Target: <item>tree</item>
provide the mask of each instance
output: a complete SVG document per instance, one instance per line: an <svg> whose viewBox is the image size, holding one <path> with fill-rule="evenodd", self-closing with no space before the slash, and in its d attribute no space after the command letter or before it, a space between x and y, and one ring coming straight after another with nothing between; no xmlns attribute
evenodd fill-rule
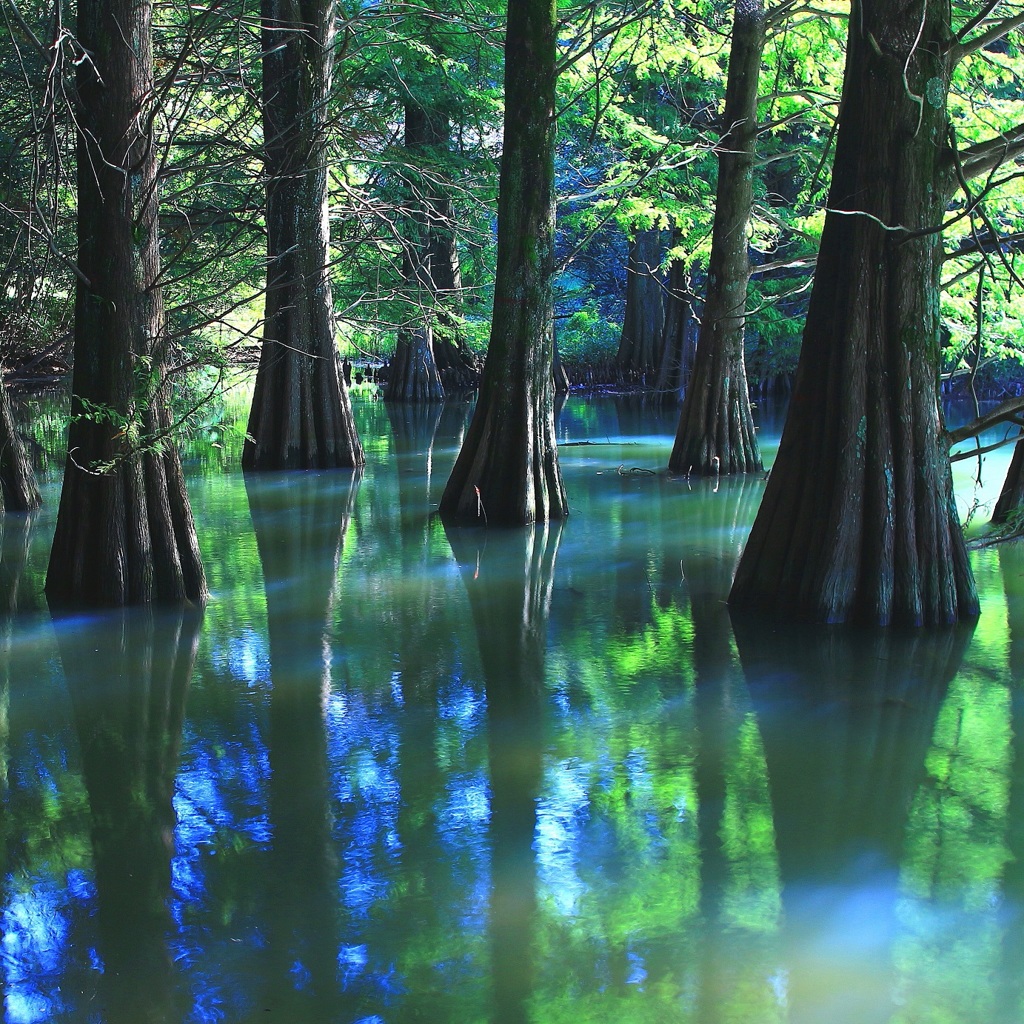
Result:
<svg viewBox="0 0 1024 1024"><path fill-rule="evenodd" d="M937 399L940 346L939 295L943 220L955 189L1021 151L1024 129L1010 129L992 143L977 143L958 152L948 118L947 93L954 68L963 57L1001 37L1022 19L1008 19L975 35L980 18L954 33L948 3L932 0L912 10L889 0L868 0L850 21L848 56L829 203L791 405L775 465L729 598L736 608L782 609L785 615L835 623L853 621L882 624L948 624L978 615L978 598L953 500L949 460Z"/></svg>
<svg viewBox="0 0 1024 1024"><path fill-rule="evenodd" d="M242 463L249 470L320 469L361 466L364 460L336 351L330 280L326 144L337 42L335 0L263 0L261 11L265 167L266 171L267 281L264 335Z"/></svg>
<svg viewBox="0 0 1024 1024"><path fill-rule="evenodd" d="M22 440L16 426L9 396L6 388L0 381L0 509L7 511L29 511L38 507L41 499L34 473Z"/></svg>
<svg viewBox="0 0 1024 1024"><path fill-rule="evenodd" d="M402 270L410 323L399 328L395 353L390 366L385 398L392 401L429 402L443 400L444 392L434 355L434 327L431 309L436 289L433 276L429 203L414 171L411 167L405 173L408 210L404 219ZM447 124L445 120L443 133L436 112L428 111L410 98L405 105L405 147L411 157L422 156L423 151L447 141Z"/></svg>
<svg viewBox="0 0 1024 1024"><path fill-rule="evenodd" d="M661 334L659 364L654 389L667 401L676 402L688 383L692 370L699 328L699 322L694 312L695 298L691 290L689 269L683 260L674 259L669 266L664 320Z"/></svg>
<svg viewBox="0 0 1024 1024"><path fill-rule="evenodd" d="M78 9L78 41L82 48L77 73L78 246L71 423L62 492L45 589L50 604L121 605L154 601L204 600L208 591L178 454L172 445L158 230L158 195L150 5L121 0L83 0Z"/></svg>
<svg viewBox="0 0 1024 1024"><path fill-rule="evenodd" d="M756 472L762 468L751 412L744 359L744 330L748 281L750 272L747 230L751 214L757 122L758 84L765 38L765 13L762 0L736 0L726 93L722 122L725 130L718 144L718 176L712 244L702 321L691 378L685 395L668 468L673 472L706 474Z"/></svg>
<svg viewBox="0 0 1024 1024"><path fill-rule="evenodd" d="M659 274L662 252L662 232L656 228L638 229L629 242L624 322L616 360L620 372L644 381L657 371L665 316L662 293L663 287Z"/></svg>
<svg viewBox="0 0 1024 1024"><path fill-rule="evenodd" d="M474 416L440 503L441 516L458 521L522 524L564 517L569 510L558 461L554 426L552 277L554 272L554 164L556 57L556 10L551 0L510 0L505 48L505 116L498 213L498 246L494 304L488 352Z"/></svg>

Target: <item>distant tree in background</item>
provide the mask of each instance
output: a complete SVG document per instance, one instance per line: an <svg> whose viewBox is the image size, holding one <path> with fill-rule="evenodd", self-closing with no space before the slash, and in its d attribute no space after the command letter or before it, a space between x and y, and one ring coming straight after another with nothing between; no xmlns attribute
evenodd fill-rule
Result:
<svg viewBox="0 0 1024 1024"><path fill-rule="evenodd" d="M658 368L665 315L664 308L664 286L661 279L660 266L663 254L662 231L656 228L638 229L629 241L624 321L615 363L622 373L637 380L651 384Z"/></svg>

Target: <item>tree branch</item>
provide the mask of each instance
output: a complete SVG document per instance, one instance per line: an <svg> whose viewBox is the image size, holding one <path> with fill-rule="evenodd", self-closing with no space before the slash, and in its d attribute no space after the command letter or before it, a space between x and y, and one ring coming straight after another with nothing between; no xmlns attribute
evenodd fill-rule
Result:
<svg viewBox="0 0 1024 1024"><path fill-rule="evenodd" d="M1019 124L995 138L973 145L962 151L959 156L964 177L968 180L995 169L1008 160L1012 159L1024 152L1024 124Z"/></svg>
<svg viewBox="0 0 1024 1024"><path fill-rule="evenodd" d="M971 422L953 430L944 432L949 447L969 438L976 436L985 430L1004 422L1016 422L1016 417L1024 408L1024 397L1017 397L1001 403L995 408L971 421Z"/></svg>
<svg viewBox="0 0 1024 1024"><path fill-rule="evenodd" d="M1024 24L1024 13L998 22L989 29L970 40L954 43L950 49L950 54L953 64L957 63L967 55L985 47L1002 38L1014 29ZM969 23L962 32L969 31L973 26Z"/></svg>

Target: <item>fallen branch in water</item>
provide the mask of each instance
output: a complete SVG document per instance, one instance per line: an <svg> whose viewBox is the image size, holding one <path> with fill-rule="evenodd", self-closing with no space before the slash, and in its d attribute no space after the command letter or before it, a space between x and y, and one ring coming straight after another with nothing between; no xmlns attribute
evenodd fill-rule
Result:
<svg viewBox="0 0 1024 1024"><path fill-rule="evenodd" d="M587 440L580 441L560 442L557 447L599 446L639 446L639 442L613 442L609 440L602 442Z"/></svg>

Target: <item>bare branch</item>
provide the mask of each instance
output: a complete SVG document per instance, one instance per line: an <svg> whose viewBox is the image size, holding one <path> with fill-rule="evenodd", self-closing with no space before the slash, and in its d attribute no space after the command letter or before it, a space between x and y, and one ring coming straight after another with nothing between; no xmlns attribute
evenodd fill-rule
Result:
<svg viewBox="0 0 1024 1024"><path fill-rule="evenodd" d="M960 152L959 159L964 178L968 180L995 169L1004 163L1015 158L1024 152L1024 124L1019 124L994 138L971 146Z"/></svg>
<svg viewBox="0 0 1024 1024"><path fill-rule="evenodd" d="M954 43L949 50L953 63L957 63L967 55L983 48L999 40L1016 28L1024 24L1024 13L1023 13L999 22L981 34L968 41Z"/></svg>
<svg viewBox="0 0 1024 1024"><path fill-rule="evenodd" d="M1024 409L1024 397L1017 397L1001 403L996 407L959 428L945 432L947 442L950 447L967 439L976 436L985 430L1004 422L1016 422L1016 418ZM973 450L972 455L978 454Z"/></svg>

